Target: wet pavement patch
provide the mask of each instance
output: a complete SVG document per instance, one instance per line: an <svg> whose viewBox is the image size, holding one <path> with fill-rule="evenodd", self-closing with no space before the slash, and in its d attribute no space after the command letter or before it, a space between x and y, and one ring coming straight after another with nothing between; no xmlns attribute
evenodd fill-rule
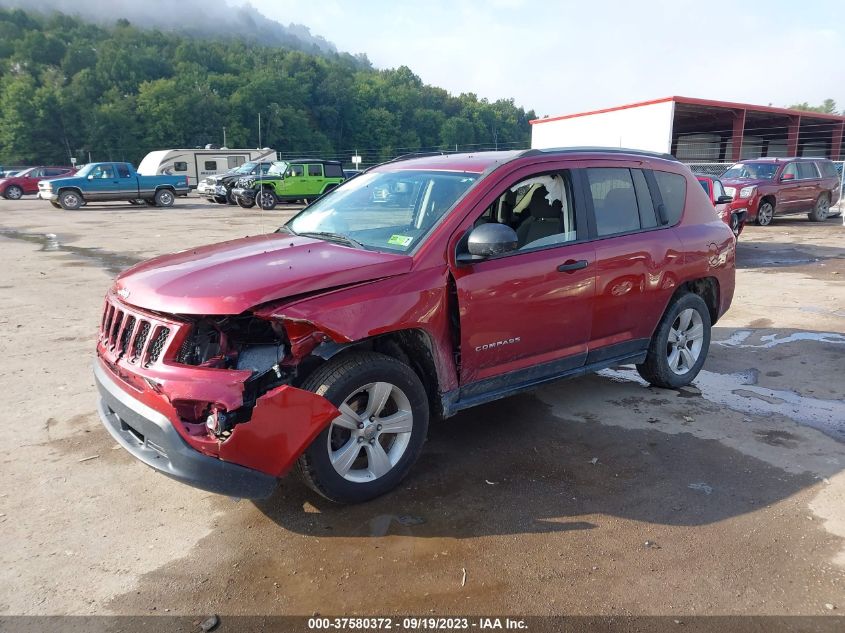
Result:
<svg viewBox="0 0 845 633"><path fill-rule="evenodd" d="M125 254L115 253L92 247L81 247L64 244L56 234L50 233L29 233L7 228L0 228L0 237L24 241L40 245L42 252L62 252L81 259L86 262L103 268L113 275L117 275L127 268L141 262L142 258Z"/></svg>
<svg viewBox="0 0 845 633"><path fill-rule="evenodd" d="M795 245L788 244L766 243L754 244L739 242L737 249L737 268L769 268L794 267L817 263L832 259L845 259L845 249L825 246L815 246L805 249Z"/></svg>

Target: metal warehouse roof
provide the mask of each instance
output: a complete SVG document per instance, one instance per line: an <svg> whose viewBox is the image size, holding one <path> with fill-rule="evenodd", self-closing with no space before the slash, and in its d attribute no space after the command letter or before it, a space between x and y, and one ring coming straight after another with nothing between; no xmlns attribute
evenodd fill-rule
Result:
<svg viewBox="0 0 845 633"><path fill-rule="evenodd" d="M801 110L714 100L677 96L671 96L658 99L633 103L602 109L530 120L531 125L560 120L599 114L663 103L672 102L680 104L757 112L826 120L845 123L845 116L840 115L812 112Z"/></svg>

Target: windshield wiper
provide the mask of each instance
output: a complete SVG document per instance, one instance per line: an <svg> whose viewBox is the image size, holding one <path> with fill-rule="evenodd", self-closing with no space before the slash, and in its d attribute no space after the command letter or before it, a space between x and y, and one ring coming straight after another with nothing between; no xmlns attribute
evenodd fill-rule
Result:
<svg viewBox="0 0 845 633"><path fill-rule="evenodd" d="M367 250L365 246L356 240L345 235L331 232L299 232L298 235L331 241L340 242L361 249Z"/></svg>

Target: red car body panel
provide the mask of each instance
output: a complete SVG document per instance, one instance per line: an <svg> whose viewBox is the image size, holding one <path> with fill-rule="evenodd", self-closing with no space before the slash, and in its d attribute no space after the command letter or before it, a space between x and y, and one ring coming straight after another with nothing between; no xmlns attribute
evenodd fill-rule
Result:
<svg viewBox="0 0 845 633"><path fill-rule="evenodd" d="M284 329L289 353L275 368L277 372L295 369L304 359L393 332L415 333L430 353L437 380L436 391L445 401L488 381L540 365L568 363L575 367L623 354L626 345L646 345L677 287L686 281L713 278L719 286L716 319L729 308L734 288L735 236L714 213L712 204L689 170L674 161L650 155L610 156L600 151L583 151L571 154L503 152L422 158L383 165L377 170L446 170L482 174L415 250L406 255L371 251L282 232L226 242L156 258L124 271L108 294L97 350L99 365L119 380L121 390L165 416L188 446L200 453L274 477L286 472L306 447L339 413L327 399L287 384L260 394L250 406L246 384L252 371L180 364L177 355L196 318L246 314ZM617 166L674 172L686 178L686 204L682 219L675 225L565 244L464 265L456 260L457 245L479 215L501 192L501 188L537 172L578 169L587 166ZM249 405L251 416L223 440L205 429L205 416L234 413ZM586 261L582 270L559 272L558 265ZM162 336L161 354L153 353L151 339ZM149 332L142 338L135 323L150 323ZM517 336L520 346L505 343Z"/></svg>
<svg viewBox="0 0 845 633"><path fill-rule="evenodd" d="M76 173L76 169L69 167L47 166L39 166L37 167L29 168L17 175L0 179L0 195L6 195L7 189L11 186L15 186L20 187L24 195L36 194L38 191L38 182L45 180L52 180L70 176ZM36 173L40 174L43 169L58 170L64 170L63 173L49 176L38 175L34 177L32 174Z"/></svg>
<svg viewBox="0 0 845 633"><path fill-rule="evenodd" d="M731 217L732 213L738 213L742 216L738 224L738 228L737 235L741 234L746 223L747 213L747 204L738 204L736 199L728 203L717 203L714 183L717 179L710 176L702 175L696 175L697 180L701 183L705 184L707 188L705 192L708 196L716 212L717 216L729 226L731 225Z"/></svg>
<svg viewBox="0 0 845 633"><path fill-rule="evenodd" d="M279 478L289 471L298 457L331 420L339 415L337 408L322 396L287 385L283 385L259 397L249 423L236 426L230 438L219 445L219 455L222 460L239 464ZM280 424L280 420L290 420L296 423Z"/></svg>
<svg viewBox="0 0 845 633"><path fill-rule="evenodd" d="M405 273L410 269L411 257L349 248L334 243L282 233L274 233L216 244L155 258L130 268L119 277L115 290L128 292L127 302L145 309L173 314L238 314L251 307L279 299Z"/></svg>

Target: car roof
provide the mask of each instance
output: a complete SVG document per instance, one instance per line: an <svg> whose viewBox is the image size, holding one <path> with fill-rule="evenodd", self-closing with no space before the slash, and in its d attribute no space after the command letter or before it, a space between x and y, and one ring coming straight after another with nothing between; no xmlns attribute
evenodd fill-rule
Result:
<svg viewBox="0 0 845 633"><path fill-rule="evenodd" d="M798 161L829 161L830 159L823 157L760 157L761 158L747 159L736 161L737 164L742 163L768 163L777 164Z"/></svg>
<svg viewBox="0 0 845 633"><path fill-rule="evenodd" d="M374 167L380 171L393 171L404 169L466 172L479 174L521 157L542 156L553 156L587 158L602 158L611 157L621 159L630 159L653 158L679 163L676 158L668 154L633 149L585 146L556 148L501 151L483 151L472 153L438 153L410 155L402 156Z"/></svg>
<svg viewBox="0 0 845 633"><path fill-rule="evenodd" d="M283 159L280 161L273 161L276 162L296 163L327 164L332 164L341 165L341 162L336 160L331 160L311 158L296 158L294 159Z"/></svg>

